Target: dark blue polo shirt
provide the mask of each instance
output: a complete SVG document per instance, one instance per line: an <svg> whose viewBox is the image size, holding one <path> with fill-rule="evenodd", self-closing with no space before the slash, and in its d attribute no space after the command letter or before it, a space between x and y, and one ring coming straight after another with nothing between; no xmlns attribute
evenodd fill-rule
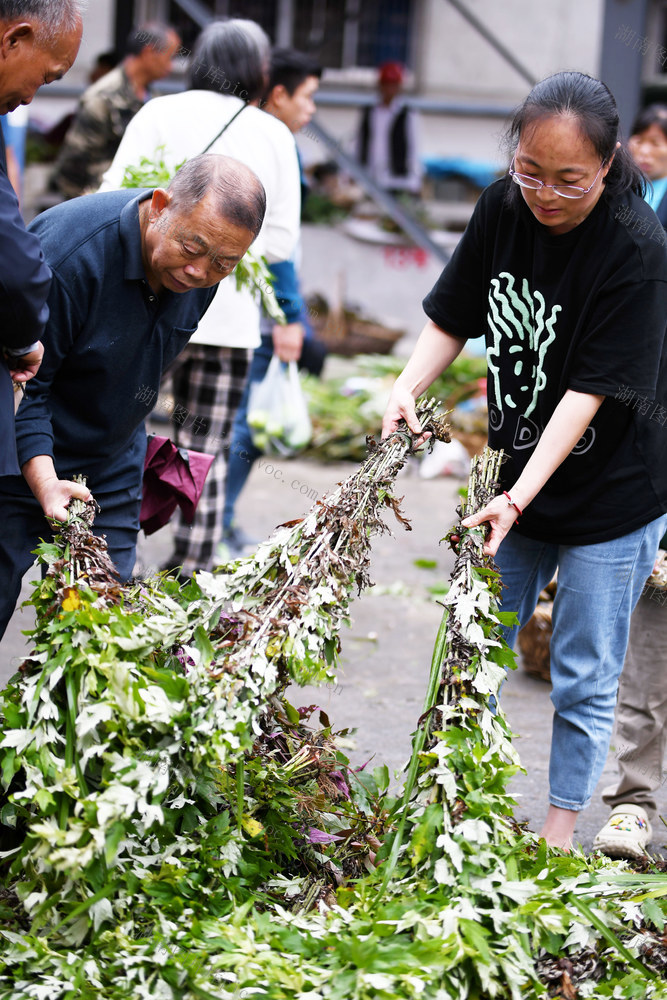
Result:
<svg viewBox="0 0 667 1000"><path fill-rule="evenodd" d="M41 339L48 316L47 299L50 277L38 239L26 231L15 193L7 176L4 137L0 128L0 475L18 473L14 432L14 396L12 383L1 348L24 348Z"/></svg>
<svg viewBox="0 0 667 1000"><path fill-rule="evenodd" d="M49 298L50 318L44 336L45 356L38 374L30 383L17 415L17 440L20 465L36 455L52 455L59 478L71 479L76 472L85 475L92 489L118 489L136 485L141 477L145 450L144 421L156 399L162 373L186 345L215 294L215 287L178 294L164 289L158 297L147 284L142 261L138 206L151 192L121 191L83 196L54 207L36 218L29 228L39 236L53 279Z"/></svg>

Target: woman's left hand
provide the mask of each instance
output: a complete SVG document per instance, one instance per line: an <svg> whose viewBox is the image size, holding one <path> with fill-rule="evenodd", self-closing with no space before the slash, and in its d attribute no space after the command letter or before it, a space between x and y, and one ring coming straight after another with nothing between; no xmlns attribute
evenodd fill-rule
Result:
<svg viewBox="0 0 667 1000"><path fill-rule="evenodd" d="M485 522L489 523L491 530L484 544L483 551L486 555L495 556L500 544L511 528L517 518L517 512L515 508L509 505L503 494L496 497L477 513L466 518L461 522L463 527L468 528L475 527Z"/></svg>

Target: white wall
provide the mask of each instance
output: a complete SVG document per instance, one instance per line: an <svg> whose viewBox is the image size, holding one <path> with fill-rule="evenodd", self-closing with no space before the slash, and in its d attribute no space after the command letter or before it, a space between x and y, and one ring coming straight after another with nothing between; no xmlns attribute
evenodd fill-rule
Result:
<svg viewBox="0 0 667 1000"><path fill-rule="evenodd" d="M102 52L114 47L114 32L115 0L89 0L88 9L84 16L84 29L81 48L74 66L68 75L68 82L85 83L89 72L96 56Z"/></svg>
<svg viewBox="0 0 667 1000"><path fill-rule="evenodd" d="M595 74L599 68L604 0L465 0L466 6L536 79L563 69L575 69ZM527 83L447 0L423 0L417 72L420 91L423 95L446 96L452 99L470 98L501 103L519 101L526 93Z"/></svg>

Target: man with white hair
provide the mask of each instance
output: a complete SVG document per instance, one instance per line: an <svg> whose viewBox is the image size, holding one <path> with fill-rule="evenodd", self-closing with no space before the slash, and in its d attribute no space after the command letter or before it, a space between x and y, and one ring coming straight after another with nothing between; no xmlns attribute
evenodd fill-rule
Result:
<svg viewBox="0 0 667 1000"><path fill-rule="evenodd" d="M50 273L43 256L38 238L26 232L15 193L8 178L4 141L0 131L0 345L0 475L18 472L13 422L14 418L12 383L24 383L35 375L44 353L40 341L48 315L47 296L49 291ZM31 102L38 88L60 78L69 70L78 52L82 31L83 0L0 0L0 114L5 114Z"/></svg>
<svg viewBox="0 0 667 1000"><path fill-rule="evenodd" d="M273 272L294 270L293 257L298 240L300 220L300 175L294 138L285 124L256 107L265 91L270 57L270 42L259 25L244 18L210 23L198 37L188 72L188 90L149 101L130 123L102 185L101 191L121 187L126 168L140 163L142 157L163 159L168 169L174 172L183 161L203 151L234 157L249 166L263 182L267 197L266 221L252 251L258 256L265 256ZM217 545L222 539L226 461L232 424L243 393L253 348L260 345L260 305L248 291L227 283L217 294L197 333L170 372L175 407L172 417L174 439L179 447L216 453L191 526L181 519L174 528L174 550L166 565L170 568L180 567L182 577L215 566ZM288 325L276 325L273 335L275 352L285 362L299 357L303 335L300 296L278 297Z"/></svg>
<svg viewBox="0 0 667 1000"><path fill-rule="evenodd" d="M90 491L73 480L83 474L100 507L93 531L107 538L108 550L122 580L128 580L134 567L146 446L145 420L153 406L163 372L186 346L213 299L216 286L232 273L261 228L266 207L265 188L251 169L231 157L207 154L188 160L166 189L101 193L66 201L35 218L30 227L40 238L53 275L49 299L50 316L45 335L45 361L30 384L17 414L16 437L22 475L0 477L0 636L13 612L25 571L29 568L38 539L50 535L46 518L64 521L70 496L86 500Z"/></svg>

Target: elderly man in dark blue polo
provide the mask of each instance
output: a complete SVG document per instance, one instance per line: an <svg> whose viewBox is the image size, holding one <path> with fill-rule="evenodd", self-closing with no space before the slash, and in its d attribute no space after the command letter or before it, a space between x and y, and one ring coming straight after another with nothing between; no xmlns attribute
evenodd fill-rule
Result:
<svg viewBox="0 0 667 1000"><path fill-rule="evenodd" d="M30 383L17 415L17 444L22 476L0 476L0 637L4 632L20 592L21 578L33 560L31 553L40 537L49 537L47 517L64 521L70 497L88 498L88 490L71 480L82 473L101 508L94 531L106 535L110 553L123 579L130 578L134 564L146 439L144 421L159 387L161 375L187 343L212 300L217 284L233 270L259 232L265 212L265 192L252 170L232 158L212 154L194 157L178 172L167 190L114 192L91 195L59 205L38 217L30 227L39 237L53 277L49 298L50 318L44 338L45 354L39 373Z"/></svg>

